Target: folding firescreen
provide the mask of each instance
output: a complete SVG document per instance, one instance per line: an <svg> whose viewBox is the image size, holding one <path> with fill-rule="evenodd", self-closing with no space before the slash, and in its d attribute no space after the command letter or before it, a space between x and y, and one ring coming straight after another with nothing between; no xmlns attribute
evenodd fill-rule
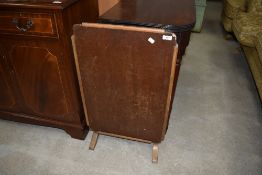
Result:
<svg viewBox="0 0 262 175"><path fill-rule="evenodd" d="M78 76L85 113L88 126L94 131L90 145L90 149L94 149L97 141L98 135L102 134L149 143L153 143L153 152L152 156L153 162L157 162L158 154L158 148L157 144L163 140L167 129L174 77L176 64L177 48L176 38L175 34L167 32L161 29L100 24L83 23L74 26L74 32L72 39Z"/></svg>

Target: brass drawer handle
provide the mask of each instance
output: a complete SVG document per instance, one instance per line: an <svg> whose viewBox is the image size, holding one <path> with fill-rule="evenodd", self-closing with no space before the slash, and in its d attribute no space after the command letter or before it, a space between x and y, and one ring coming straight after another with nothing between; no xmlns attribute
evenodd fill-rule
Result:
<svg viewBox="0 0 262 175"><path fill-rule="evenodd" d="M24 32L28 31L33 25L33 21L31 19L27 20L25 27L22 27L19 23L18 19L14 18L13 17L12 23L15 24L16 27L19 31Z"/></svg>

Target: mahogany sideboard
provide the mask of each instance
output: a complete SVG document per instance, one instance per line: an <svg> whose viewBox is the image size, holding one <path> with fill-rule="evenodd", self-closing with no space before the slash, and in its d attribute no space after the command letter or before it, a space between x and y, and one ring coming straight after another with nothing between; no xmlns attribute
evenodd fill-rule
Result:
<svg viewBox="0 0 262 175"><path fill-rule="evenodd" d="M86 125L75 67L71 42L72 28L73 24L84 22L95 22L98 17L98 4L97 0L61 0L57 1L49 0L2 0L0 3L0 100L0 118L3 119L60 128L64 130L74 138L80 139L84 139L87 133L88 129Z"/></svg>
<svg viewBox="0 0 262 175"><path fill-rule="evenodd" d="M182 58L189 43L191 31L195 24L196 19L195 0L119 0L119 3L109 10L106 13L99 17L99 22L102 23L115 24L136 26L165 29L166 31L176 33L178 46L179 47L176 68L175 80L174 82L172 100L173 101L175 91L179 73Z"/></svg>

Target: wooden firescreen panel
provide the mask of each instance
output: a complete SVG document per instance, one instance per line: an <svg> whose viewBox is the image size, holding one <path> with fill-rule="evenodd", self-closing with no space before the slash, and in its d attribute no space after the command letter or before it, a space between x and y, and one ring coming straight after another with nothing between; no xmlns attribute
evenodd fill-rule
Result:
<svg viewBox="0 0 262 175"><path fill-rule="evenodd" d="M74 26L74 32L73 43L75 47L75 52L76 62L80 84L82 88L82 94L86 112L87 120L90 128L97 132L102 132L131 138L144 140L156 143L161 142L166 131L168 117L174 76L177 51L176 39L173 33L164 33L165 30L100 24L83 24Z"/></svg>

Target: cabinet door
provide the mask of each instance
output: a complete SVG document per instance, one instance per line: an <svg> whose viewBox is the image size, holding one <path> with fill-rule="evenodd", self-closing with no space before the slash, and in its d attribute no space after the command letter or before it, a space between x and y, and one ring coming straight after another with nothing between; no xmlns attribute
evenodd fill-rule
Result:
<svg viewBox="0 0 262 175"><path fill-rule="evenodd" d="M40 117L44 117L61 120L65 120L65 117L68 112L67 104L63 84L61 78L61 73L59 67L59 49L56 43L50 42L50 43L31 41L22 42L16 41L18 42L12 42L5 44L9 46L9 50L8 59L13 70L16 79L17 85L24 102L24 107L23 112L27 114L33 114Z"/></svg>
<svg viewBox="0 0 262 175"><path fill-rule="evenodd" d="M14 108L16 103L15 102L15 98L12 92L10 80L10 77L8 73L7 72L6 67L7 67L5 58L6 58L1 49L1 45L0 48L0 110L5 110L12 109Z"/></svg>

